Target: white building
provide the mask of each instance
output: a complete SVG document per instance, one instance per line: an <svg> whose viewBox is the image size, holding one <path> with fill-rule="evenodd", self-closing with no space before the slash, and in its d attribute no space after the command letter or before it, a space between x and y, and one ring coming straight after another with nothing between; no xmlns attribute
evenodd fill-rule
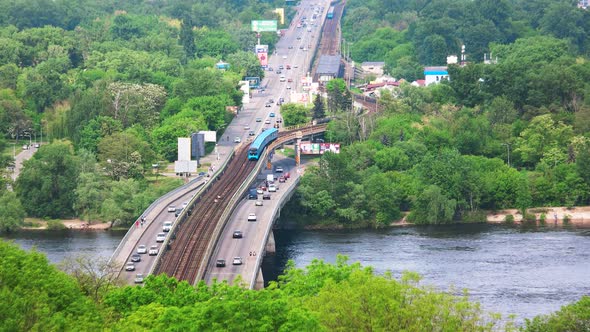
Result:
<svg viewBox="0 0 590 332"><path fill-rule="evenodd" d="M432 67L425 67L424 69L425 83L426 86L432 84L437 84L441 82L443 80L447 80L449 79L449 75L446 66L434 66Z"/></svg>

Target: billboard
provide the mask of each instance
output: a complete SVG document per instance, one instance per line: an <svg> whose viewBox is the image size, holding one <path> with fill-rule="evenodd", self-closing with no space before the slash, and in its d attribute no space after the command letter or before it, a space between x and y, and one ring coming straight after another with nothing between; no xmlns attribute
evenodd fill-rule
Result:
<svg viewBox="0 0 590 332"><path fill-rule="evenodd" d="M216 142L216 132L214 131L199 131L199 134L204 134L204 141L207 142Z"/></svg>
<svg viewBox="0 0 590 332"><path fill-rule="evenodd" d="M268 45L256 45L256 46L255 50L261 66L263 67L267 67L268 65Z"/></svg>
<svg viewBox="0 0 590 332"><path fill-rule="evenodd" d="M303 142L299 145L300 153L302 154L309 155L320 154L324 154L324 152L329 151L333 153L340 153L340 144L336 143L317 143Z"/></svg>
<svg viewBox="0 0 590 332"><path fill-rule="evenodd" d="M185 137L179 137L178 140L178 156L177 160L184 161L192 160L191 159L191 138Z"/></svg>
<svg viewBox="0 0 590 332"><path fill-rule="evenodd" d="M260 77L245 77L245 81L246 79L249 83L249 88L251 89L255 89L259 87L260 85Z"/></svg>
<svg viewBox="0 0 590 332"><path fill-rule="evenodd" d="M258 32L269 32L267 31L273 32L277 31L277 20L252 20L251 23L251 31Z"/></svg>

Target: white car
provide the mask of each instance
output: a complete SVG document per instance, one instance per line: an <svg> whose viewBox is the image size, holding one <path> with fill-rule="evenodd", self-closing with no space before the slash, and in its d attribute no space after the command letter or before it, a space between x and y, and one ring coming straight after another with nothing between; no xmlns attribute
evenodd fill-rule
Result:
<svg viewBox="0 0 590 332"><path fill-rule="evenodd" d="M144 278L143 274L136 274L136 276L134 280L134 283L138 284L143 283L144 279Z"/></svg>
<svg viewBox="0 0 590 332"><path fill-rule="evenodd" d="M242 263L242 258L240 257L234 257L232 264L233 265L241 265Z"/></svg>
<svg viewBox="0 0 590 332"><path fill-rule="evenodd" d="M165 221L163 224L163 231L165 232L169 232L171 230L172 226L172 221Z"/></svg>
<svg viewBox="0 0 590 332"><path fill-rule="evenodd" d="M165 238L166 238L166 234L164 233L158 233L156 237L156 242L164 242Z"/></svg>
<svg viewBox="0 0 590 332"><path fill-rule="evenodd" d="M256 214L254 213L250 213L248 216L247 220L250 221L256 221L257 219Z"/></svg>
<svg viewBox="0 0 590 332"><path fill-rule="evenodd" d="M159 250L158 249L157 245L152 245L149 250L149 255L152 256L158 255Z"/></svg>
<svg viewBox="0 0 590 332"><path fill-rule="evenodd" d="M268 187L268 191L271 192L275 192L277 191L277 187L273 185L271 185Z"/></svg>
<svg viewBox="0 0 590 332"><path fill-rule="evenodd" d="M128 262L126 265L125 270L128 271L134 271L135 269L135 264L132 262Z"/></svg>
<svg viewBox="0 0 590 332"><path fill-rule="evenodd" d="M167 209L168 212L174 212L176 211L176 207L174 205L170 205Z"/></svg>
<svg viewBox="0 0 590 332"><path fill-rule="evenodd" d="M263 206L263 202L259 200L258 199L255 203L255 206Z"/></svg>
<svg viewBox="0 0 590 332"><path fill-rule="evenodd" d="M270 119L266 119L265 122L265 124L270 124L271 123Z"/></svg>
<svg viewBox="0 0 590 332"><path fill-rule="evenodd" d="M286 59L287 59L287 56L285 55L281 58Z"/></svg>
<svg viewBox="0 0 590 332"><path fill-rule="evenodd" d="M140 254L146 254L147 252L147 247L144 245L139 245L137 248L137 253Z"/></svg>
<svg viewBox="0 0 590 332"><path fill-rule="evenodd" d="M277 166L275 170L277 173L282 173L284 171L282 167L281 166Z"/></svg>
<svg viewBox="0 0 590 332"><path fill-rule="evenodd" d="M234 139L234 143L240 143L241 142L241 138L239 137L235 137Z"/></svg>

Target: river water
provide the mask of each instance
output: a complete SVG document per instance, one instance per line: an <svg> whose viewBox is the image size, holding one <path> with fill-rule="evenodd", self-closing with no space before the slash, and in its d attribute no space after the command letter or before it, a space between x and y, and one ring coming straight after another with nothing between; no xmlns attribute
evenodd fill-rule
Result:
<svg viewBox="0 0 590 332"><path fill-rule="evenodd" d="M347 255L351 262L360 262L365 266L372 266L377 274L390 270L396 277L406 270L417 272L423 276L422 284L434 286L441 290L448 290L454 285L457 295L463 289L468 289L472 300L481 302L483 310L516 315L518 321L558 310L560 306L576 301L583 295L590 295L590 229L580 229L524 228L477 224L440 227L408 227L377 230L335 231L276 231L277 253L265 259L263 269L265 280L275 279L290 258L294 261L297 267L306 267L315 257L330 262L335 262L337 254ZM73 254L84 254L93 257L110 257L125 233L109 231L86 232L80 231L28 231L2 237L16 243L27 250L34 247L39 251L46 253L50 261L56 263Z"/></svg>
<svg viewBox="0 0 590 332"><path fill-rule="evenodd" d="M463 289L468 289L471 299L480 302L484 310L501 313L503 317L515 313L517 323L522 323L524 319L558 310L562 305L579 300L582 295L590 295L590 230L535 228L531 229L493 225L479 224L430 227L408 227L377 230L337 231L276 231L277 255L266 258L263 267L265 280L275 279L290 258L299 267L305 267L315 258L334 263L338 253L349 257L350 262L359 262L365 266L372 266L378 275L390 270L398 278L404 270L417 272L423 277L422 284L434 286L440 290L448 290L453 286L457 289L453 293L460 294Z"/></svg>

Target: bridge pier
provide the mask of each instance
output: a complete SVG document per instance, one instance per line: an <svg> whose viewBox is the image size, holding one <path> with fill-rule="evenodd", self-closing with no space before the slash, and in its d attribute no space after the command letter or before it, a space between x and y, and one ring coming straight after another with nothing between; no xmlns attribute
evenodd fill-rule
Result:
<svg viewBox="0 0 590 332"><path fill-rule="evenodd" d="M300 158L301 158L300 154L300 150L301 138L297 138L294 148L295 148L295 162L298 167L300 164Z"/></svg>
<svg viewBox="0 0 590 332"><path fill-rule="evenodd" d="M265 249L265 254L275 254L276 252L276 247L275 243L274 234L271 229L269 234Z"/></svg>
<svg viewBox="0 0 590 332"><path fill-rule="evenodd" d="M257 277L256 279L256 283L254 287L255 290L260 290L264 288L264 281L261 267L258 271Z"/></svg>

